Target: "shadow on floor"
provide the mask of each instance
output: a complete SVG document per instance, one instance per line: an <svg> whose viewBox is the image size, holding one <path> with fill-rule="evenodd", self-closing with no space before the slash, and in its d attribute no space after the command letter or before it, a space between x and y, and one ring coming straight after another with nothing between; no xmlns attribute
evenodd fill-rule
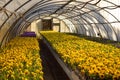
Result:
<svg viewBox="0 0 120 80"><path fill-rule="evenodd" d="M51 53L47 46L44 44L42 40L39 40L40 52L40 57L41 55L43 69L44 75L44 80L69 80L69 78L68 78L63 70L57 62L54 57Z"/></svg>

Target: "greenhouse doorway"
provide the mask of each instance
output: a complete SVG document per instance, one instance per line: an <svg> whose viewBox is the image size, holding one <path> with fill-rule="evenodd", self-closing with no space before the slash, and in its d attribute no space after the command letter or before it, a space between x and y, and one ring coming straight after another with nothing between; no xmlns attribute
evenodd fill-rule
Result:
<svg viewBox="0 0 120 80"><path fill-rule="evenodd" d="M43 26L43 30L53 30L52 27L52 19L43 19L42 22Z"/></svg>

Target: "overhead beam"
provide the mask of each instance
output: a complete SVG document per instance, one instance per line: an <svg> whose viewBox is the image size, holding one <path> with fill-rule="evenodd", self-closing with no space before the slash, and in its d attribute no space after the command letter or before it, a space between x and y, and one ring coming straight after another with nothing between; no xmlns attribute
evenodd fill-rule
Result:
<svg viewBox="0 0 120 80"><path fill-rule="evenodd" d="M56 12L62 9L70 3L76 0L71 0L69 1L65 4L56 10L53 14L58 13Z"/></svg>
<svg viewBox="0 0 120 80"><path fill-rule="evenodd" d="M2 7L4 8L11 2L14 0L10 0Z"/></svg>
<svg viewBox="0 0 120 80"><path fill-rule="evenodd" d="M94 5L98 5L96 4L100 3L101 0L97 1Z"/></svg>

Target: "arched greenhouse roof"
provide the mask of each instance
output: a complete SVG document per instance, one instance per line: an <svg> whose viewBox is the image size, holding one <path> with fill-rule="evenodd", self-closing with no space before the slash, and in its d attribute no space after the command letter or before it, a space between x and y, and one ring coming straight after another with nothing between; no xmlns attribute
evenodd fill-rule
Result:
<svg viewBox="0 0 120 80"><path fill-rule="evenodd" d="M65 22L71 30L72 33L75 33L84 34L88 36L92 36L96 37L98 36L97 34L99 33L105 38L117 41L120 41L120 27L119 29L120 23L120 0L0 0L0 42L2 43L7 41L13 37L18 36L21 31L25 29L35 20L42 19L50 16L54 18L57 18Z"/></svg>

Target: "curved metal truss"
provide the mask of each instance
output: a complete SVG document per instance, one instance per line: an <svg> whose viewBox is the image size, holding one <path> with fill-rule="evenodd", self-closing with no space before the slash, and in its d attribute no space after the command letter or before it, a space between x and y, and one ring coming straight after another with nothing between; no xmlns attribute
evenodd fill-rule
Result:
<svg viewBox="0 0 120 80"><path fill-rule="evenodd" d="M12 38L18 35L19 35L20 32L28 27L33 21L37 19L41 19L45 17L49 17L49 16L53 17L54 14L58 16L54 16L56 19L57 18L65 22L71 30L69 31L80 34L84 34L90 36L98 37L97 33L98 34L99 33L105 38L117 41L120 41L120 34L119 36L120 27L119 29L120 23L120 0L0 0L0 42L3 44L8 41Z"/></svg>

